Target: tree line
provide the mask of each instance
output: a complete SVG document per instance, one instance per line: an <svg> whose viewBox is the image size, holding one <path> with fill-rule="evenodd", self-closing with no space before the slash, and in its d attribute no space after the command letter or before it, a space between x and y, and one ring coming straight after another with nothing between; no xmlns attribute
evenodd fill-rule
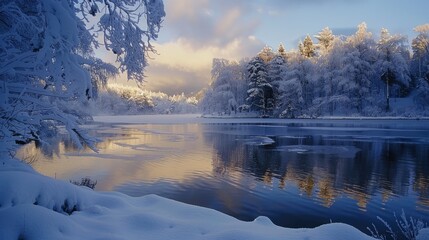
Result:
<svg viewBox="0 0 429 240"><path fill-rule="evenodd" d="M299 43L297 50L286 51L281 43L276 52L266 45L254 58L233 61L222 59L213 59L211 75L213 80L200 102L200 107L204 113L215 114L233 114L250 112L263 116L270 116L288 118L348 115L365 116L397 116L426 115L429 101L429 24L414 27L417 35L412 41L410 47L407 37L400 35L391 35L387 29L382 29L377 40L369 30L365 23L361 23L354 34L349 36L337 36L327 27L314 36L316 44L309 35ZM411 106L398 111L397 106L405 103Z"/></svg>

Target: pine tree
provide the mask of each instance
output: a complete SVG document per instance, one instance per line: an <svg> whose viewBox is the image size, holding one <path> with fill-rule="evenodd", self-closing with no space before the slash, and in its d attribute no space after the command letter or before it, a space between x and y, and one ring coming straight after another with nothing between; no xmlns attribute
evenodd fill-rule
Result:
<svg viewBox="0 0 429 240"><path fill-rule="evenodd" d="M277 51L277 55L280 55L281 56L286 60L287 57L286 50L283 44L281 42L280 44Z"/></svg>
<svg viewBox="0 0 429 240"><path fill-rule="evenodd" d="M390 110L390 103L389 99L392 94L391 88L397 92L394 96L397 97L401 96L405 90L409 87L411 80L408 62L409 57L409 53L405 45L406 39L405 37L399 35L391 36L388 30L383 28L381 31L380 39L377 44L377 53L376 72L379 78L386 83L385 93L386 99L386 110Z"/></svg>
<svg viewBox="0 0 429 240"><path fill-rule="evenodd" d="M270 62L270 61L274 58L275 54L269 46L266 46L256 55L266 63Z"/></svg>
<svg viewBox="0 0 429 240"><path fill-rule="evenodd" d="M315 47L311 38L309 35L307 35L302 43L300 43L299 48L300 54L305 57L307 58L311 58L315 56L316 56Z"/></svg>
<svg viewBox="0 0 429 240"><path fill-rule="evenodd" d="M247 67L248 73L248 85L249 87L247 92L248 96L247 100L252 110L260 111L262 115L266 115L272 110L274 106L273 91L272 85L268 81L268 77L267 72L266 65L263 60L259 57L255 57L249 62Z"/></svg>
<svg viewBox="0 0 429 240"><path fill-rule="evenodd" d="M272 86L273 90L273 92L274 109L278 108L277 104L281 103L279 92L279 87L284 80L284 77L287 70L285 69L287 68L285 58L279 54L278 54L269 62L267 66L268 68L268 76L269 82Z"/></svg>
<svg viewBox="0 0 429 240"><path fill-rule="evenodd" d="M412 67L413 75L418 79L422 78L429 82L429 24L424 24L426 25L421 25L414 28L414 31L418 33L417 37L412 40L412 48L413 52L412 63Z"/></svg>
<svg viewBox="0 0 429 240"><path fill-rule="evenodd" d="M328 27L326 27L320 32L316 35L314 37L319 41L318 46L322 55L327 54L328 51L332 45L332 43L335 37L332 32Z"/></svg>
<svg viewBox="0 0 429 240"><path fill-rule="evenodd" d="M284 71L283 79L280 83L278 89L279 99L279 109L281 113L280 116L283 117L292 118L297 117L305 113L309 108L313 99L313 84L312 80L313 68L313 63L308 59L297 52L290 53L286 67L287 71Z"/></svg>
<svg viewBox="0 0 429 240"><path fill-rule="evenodd" d="M322 112L325 107L331 117L333 115L338 107L343 107L347 106L349 99L346 95L344 91L342 91L342 87L347 85L346 83L348 80L347 76L343 76L342 72L343 68L343 62L345 54L345 45L341 39L337 38L333 42L331 51L327 54L321 57L318 62L318 70L320 77L317 89L315 90L320 91L319 97L314 102L319 106L317 106Z"/></svg>

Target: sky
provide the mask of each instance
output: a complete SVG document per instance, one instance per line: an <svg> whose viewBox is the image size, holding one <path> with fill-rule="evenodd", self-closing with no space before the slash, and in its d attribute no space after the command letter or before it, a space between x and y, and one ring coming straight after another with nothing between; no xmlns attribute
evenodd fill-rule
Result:
<svg viewBox="0 0 429 240"><path fill-rule="evenodd" d="M296 49L299 42L307 35L313 36L326 27L330 28L335 35L350 35L354 33L358 24L365 21L370 32L377 36L382 28L388 29L391 34L399 34L406 35L411 39L416 36L412 29L418 25L429 23L429 16L427 12L429 5L429 0L164 0L166 15L158 40L154 44L159 54L151 54L150 66L145 70L146 80L144 88L154 91L160 91L170 94L193 94L208 86L211 81L210 71L213 58L223 58L234 60L255 56L266 44L276 50L280 42L285 45L286 50ZM118 82L130 85L134 84L119 78Z"/></svg>

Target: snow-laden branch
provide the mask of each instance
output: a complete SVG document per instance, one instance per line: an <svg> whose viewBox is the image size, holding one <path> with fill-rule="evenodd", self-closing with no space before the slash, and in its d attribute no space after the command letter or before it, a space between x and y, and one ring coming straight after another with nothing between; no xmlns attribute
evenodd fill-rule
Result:
<svg viewBox="0 0 429 240"><path fill-rule="evenodd" d="M0 5L0 140L9 146L2 148L10 152L17 147L14 143L24 143L32 140L43 141L44 126L49 122L54 125L63 125L78 146L87 145L95 149L94 140L83 131L79 130L80 119L85 117L75 109L71 109L69 102L83 102L94 96L100 86L106 85L107 79L117 74L118 70L111 65L93 57L94 48L100 47L96 29L86 25L98 20L98 32L103 34L105 47L116 54L121 71L127 72L129 78L142 82L149 52L155 51L149 41L157 39L160 27L165 14L162 0L34 0L28 1L2 0Z"/></svg>

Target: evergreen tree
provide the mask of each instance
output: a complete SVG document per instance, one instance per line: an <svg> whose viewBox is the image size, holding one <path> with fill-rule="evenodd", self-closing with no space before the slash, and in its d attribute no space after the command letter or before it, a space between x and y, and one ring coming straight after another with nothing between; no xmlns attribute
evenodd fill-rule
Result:
<svg viewBox="0 0 429 240"><path fill-rule="evenodd" d="M299 48L300 54L305 57L307 58L311 58L315 56L316 56L315 47L311 38L309 35L307 35L302 43L300 43Z"/></svg>
<svg viewBox="0 0 429 240"><path fill-rule="evenodd" d="M335 37L332 32L328 27L326 27L320 32L316 35L314 37L319 41L318 46L319 49L322 55L327 54L327 53L331 47L334 39Z"/></svg>
<svg viewBox="0 0 429 240"><path fill-rule="evenodd" d="M275 56L275 54L269 46L266 46L256 55L266 63L270 62Z"/></svg>
<svg viewBox="0 0 429 240"><path fill-rule="evenodd" d="M337 108L347 106L349 99L342 90L339 86L345 86L348 80L347 76L343 76L342 72L343 66L343 59L345 55L345 50L344 43L340 38L335 38L332 44L332 49L327 55L322 55L318 62L319 82L318 86L315 91L320 91L319 97L315 100L316 108L323 112L326 109L331 117L335 113Z"/></svg>
<svg viewBox="0 0 429 240"><path fill-rule="evenodd" d="M374 75L374 68L373 66L376 61L375 42L372 37L372 33L368 32L367 29L366 23L360 23L355 34L347 38L345 46L345 50L343 60L343 68L341 74L344 78L349 80L347 82L343 82L342 88L347 94L351 102L351 105L355 107L358 113L362 113L366 103L370 101L369 97L371 92L371 86Z"/></svg>
<svg viewBox="0 0 429 240"><path fill-rule="evenodd" d="M283 81L279 84L278 91L280 101L279 104L280 116L283 117L292 118L297 117L303 114L308 110L313 98L313 94L312 90L313 84L312 79L313 69L313 65L311 61L300 54L301 53L293 52L295 53L290 53L286 67L287 71L284 72Z"/></svg>
<svg viewBox="0 0 429 240"><path fill-rule="evenodd" d="M266 65L263 60L259 57L255 57L249 62L247 67L248 73L248 85L249 87L247 92L248 96L247 100L252 110L260 111L262 115L266 115L272 110L274 106L273 91L272 85L268 81L268 77L267 72Z"/></svg>
<svg viewBox="0 0 429 240"><path fill-rule="evenodd" d="M424 108L429 105L429 24L426 24L415 27L414 30L419 34L416 38L412 40L412 45L413 55L411 65L412 74L416 80L416 91L415 100L419 105L420 107Z"/></svg>
<svg viewBox="0 0 429 240"><path fill-rule="evenodd" d="M279 98L279 85L280 87L282 81L284 81L284 77L286 72L286 62L284 57L279 54L278 54L269 62L267 66L268 68L268 76L269 82L272 86L273 90L273 96L274 108L276 109L279 107L276 105L281 103L281 102Z"/></svg>
<svg viewBox="0 0 429 240"><path fill-rule="evenodd" d="M409 57L409 53L405 45L406 39L405 37L399 35L391 36L387 29L382 29L380 39L377 45L377 53L378 51L376 66L376 72L379 79L386 83L385 93L386 99L386 110L390 110L390 96L393 92L394 97L398 97L403 95L405 91L409 86L411 80L408 63ZM391 90L392 87L394 91Z"/></svg>
<svg viewBox="0 0 429 240"><path fill-rule="evenodd" d="M421 25L414 28L414 29L418 34L416 38L412 40L412 45L413 55L411 64L413 75L418 79L424 79L429 82L429 24L424 24L426 25Z"/></svg>
<svg viewBox="0 0 429 240"><path fill-rule="evenodd" d="M286 61L287 55L286 50L283 44L281 42L280 44L277 51L277 55L278 55L282 56Z"/></svg>

